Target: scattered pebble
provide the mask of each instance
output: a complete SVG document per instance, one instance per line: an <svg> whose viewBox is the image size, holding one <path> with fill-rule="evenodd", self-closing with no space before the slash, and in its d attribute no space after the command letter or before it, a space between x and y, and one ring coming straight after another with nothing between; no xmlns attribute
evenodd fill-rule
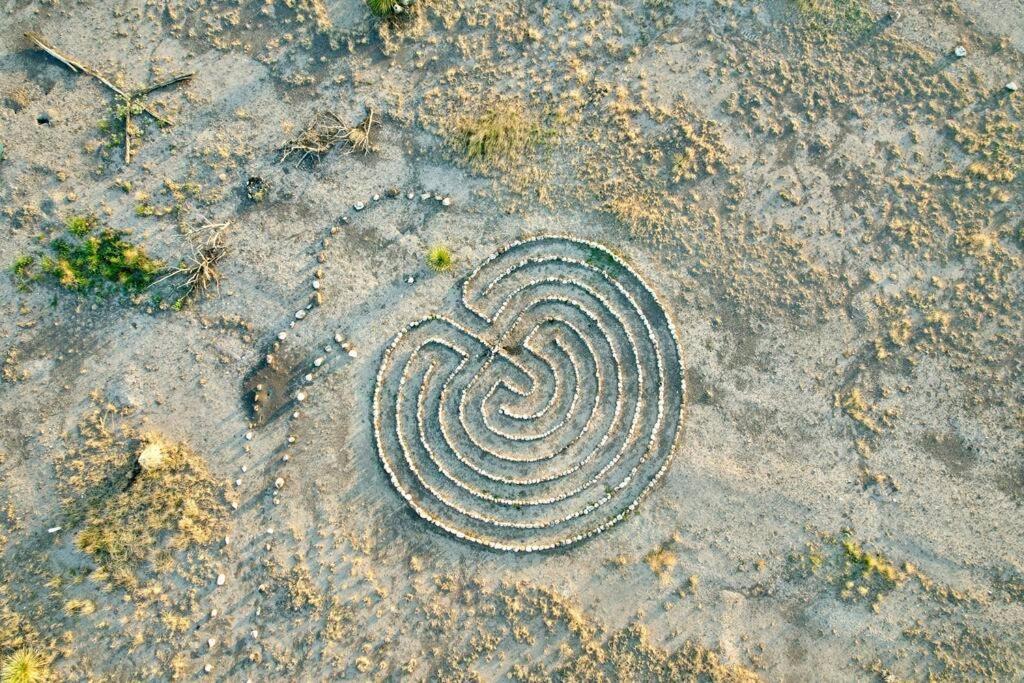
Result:
<svg viewBox="0 0 1024 683"><path fill-rule="evenodd" d="M225 585L224 584L226 580L226 576L223 574L219 574L216 581L216 585L219 586Z"/></svg>

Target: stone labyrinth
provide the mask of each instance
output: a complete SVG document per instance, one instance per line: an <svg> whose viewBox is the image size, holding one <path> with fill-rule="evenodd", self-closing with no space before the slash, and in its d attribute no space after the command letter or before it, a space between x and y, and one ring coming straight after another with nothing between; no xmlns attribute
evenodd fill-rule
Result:
<svg viewBox="0 0 1024 683"><path fill-rule="evenodd" d="M463 283L462 302L468 314L455 319L433 316L414 322L394 338L382 356L374 397L374 427L379 456L395 487L421 517L458 537L496 549L520 552L545 550L578 542L608 529L634 509L667 469L681 422L685 391L680 354L672 325L652 290L624 262L599 245L570 238L548 236L513 243L481 264Z"/></svg>

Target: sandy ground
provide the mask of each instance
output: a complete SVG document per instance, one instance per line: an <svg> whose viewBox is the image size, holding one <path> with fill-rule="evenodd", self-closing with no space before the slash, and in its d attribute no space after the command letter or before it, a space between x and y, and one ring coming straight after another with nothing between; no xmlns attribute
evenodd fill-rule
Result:
<svg viewBox="0 0 1024 683"><path fill-rule="evenodd" d="M176 310L150 296L87 297L44 280L19 291L14 278L0 277L0 655L32 647L60 680L104 680L527 679L901 680L1024 679L1024 378L1021 269L1024 244L1024 97L1004 85L1024 81L1024 7L1019 0L870 3L842 0L751 2L422 2L411 21L380 27L360 1L189 2L0 0L0 264L41 250L69 216L94 214L173 266L189 251L186 229L204 219L230 222L220 287ZM562 233L608 245L657 290L677 330L688 386L684 431L668 472L630 518L585 543L545 553L515 556L462 542L418 519L391 485L374 448L371 399L381 355L391 337L416 318L458 309L458 282L492 252L525 235ZM155 432L201 456L218 493L201 533L176 537L189 510L136 538L144 556L119 580L82 546L82 531L108 511L116 466L132 466L142 432ZM30 30L129 89L187 70L194 79L149 96L174 124L162 129L140 115L144 134L129 165L98 123L112 118L114 98L95 78L72 72L21 37ZM544 142L488 164L467 161L458 144L461 121L500 102L537 115L549 132ZM381 117L371 154L348 153L344 141L317 161L280 162L280 150L322 109L356 125L371 106ZM268 417L250 413L255 378L307 394ZM90 415L102 408L129 432L88 443ZM430 272L423 257L433 245L449 245L455 258L451 274ZM255 203L245 193L249 177L264 179L267 196Z"/></svg>

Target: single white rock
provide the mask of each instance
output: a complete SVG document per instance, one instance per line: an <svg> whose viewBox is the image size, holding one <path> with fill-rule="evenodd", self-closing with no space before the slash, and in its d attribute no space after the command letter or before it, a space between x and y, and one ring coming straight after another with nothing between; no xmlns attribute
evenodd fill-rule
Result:
<svg viewBox="0 0 1024 683"><path fill-rule="evenodd" d="M304 377L304 381L308 382L306 383L312 382L313 378L313 374L307 373Z"/></svg>
<svg viewBox="0 0 1024 683"><path fill-rule="evenodd" d="M413 192L409 192L407 195L407 199L411 200L414 199L415 195Z"/></svg>
<svg viewBox="0 0 1024 683"><path fill-rule="evenodd" d="M282 341L286 339L287 337L287 333L286 331L282 331L277 335L278 339Z"/></svg>
<svg viewBox="0 0 1024 683"><path fill-rule="evenodd" d="M362 202L358 202L353 205L354 210L359 211L364 210L365 206Z"/></svg>
<svg viewBox="0 0 1024 683"><path fill-rule="evenodd" d="M216 581L216 585L219 586L225 585L224 584L226 580L226 576L223 574L219 574Z"/></svg>
<svg viewBox="0 0 1024 683"><path fill-rule="evenodd" d="M445 197L441 202L443 206L447 207L452 205L452 199L449 197Z"/></svg>
<svg viewBox="0 0 1024 683"><path fill-rule="evenodd" d="M63 528L60 526L56 526L48 529L48 533L51 534L55 533L61 530Z"/></svg>
<svg viewBox="0 0 1024 683"><path fill-rule="evenodd" d="M296 400L300 402L305 400L307 396L306 392L300 390L300 391L297 392L295 396Z"/></svg>
<svg viewBox="0 0 1024 683"><path fill-rule="evenodd" d="M344 338L340 332L336 332L334 336L334 339L336 343L340 344L343 342Z"/></svg>
<svg viewBox="0 0 1024 683"><path fill-rule="evenodd" d="M415 278L412 276L408 276L406 281L408 284L412 284L415 282Z"/></svg>
<svg viewBox="0 0 1024 683"><path fill-rule="evenodd" d="M210 673L212 670L212 666L211 664L207 664L204 666L204 670L206 673Z"/></svg>
<svg viewBox="0 0 1024 683"><path fill-rule="evenodd" d="M280 489L284 486L284 482L283 478L279 477L275 480L274 486L275 484L275 488Z"/></svg>
<svg viewBox="0 0 1024 683"><path fill-rule="evenodd" d="M283 455L283 461L285 461L286 462L290 460L290 457L287 453Z"/></svg>
<svg viewBox="0 0 1024 683"><path fill-rule="evenodd" d="M215 638L209 638L207 642L209 648L213 648L216 644L216 642L217 642Z"/></svg>
<svg viewBox="0 0 1024 683"><path fill-rule="evenodd" d="M212 618L216 618L218 614L219 613L217 609L213 609L212 611L211 609L210 617Z"/></svg>
<svg viewBox="0 0 1024 683"><path fill-rule="evenodd" d="M1019 85L1015 81L1011 81L1006 84L1006 90L1013 92L1017 91L1019 89Z"/></svg>
<svg viewBox="0 0 1024 683"><path fill-rule="evenodd" d="M250 442L253 438L254 434L252 431L247 431L245 434L245 439Z"/></svg>
<svg viewBox="0 0 1024 683"><path fill-rule="evenodd" d="M426 200L430 199L431 195L429 192L425 192L420 195L420 199L422 200Z"/></svg>
<svg viewBox="0 0 1024 683"><path fill-rule="evenodd" d="M242 482L242 481L240 478L235 480L235 485L237 486L241 486Z"/></svg>
<svg viewBox="0 0 1024 683"><path fill-rule="evenodd" d="M318 367L317 368L321 367L325 360L324 357L317 357L314 361L314 367Z"/></svg>
<svg viewBox="0 0 1024 683"><path fill-rule="evenodd" d="M355 358L357 355L357 353L355 349L351 349L348 351L348 355L351 357Z"/></svg>
<svg viewBox="0 0 1024 683"><path fill-rule="evenodd" d="M966 57L967 53L967 49L962 45L957 45L954 50L955 57L961 58Z"/></svg>
<svg viewBox="0 0 1024 683"><path fill-rule="evenodd" d="M321 284L319 280L315 278L312 282L312 288L315 290L319 290L321 286Z"/></svg>
<svg viewBox="0 0 1024 683"><path fill-rule="evenodd" d="M380 195L378 194L374 194L373 197L373 201L379 201L380 199Z"/></svg>
<svg viewBox="0 0 1024 683"><path fill-rule="evenodd" d="M306 310L300 310L295 313L295 317L297 320L301 320L305 318L307 314Z"/></svg>

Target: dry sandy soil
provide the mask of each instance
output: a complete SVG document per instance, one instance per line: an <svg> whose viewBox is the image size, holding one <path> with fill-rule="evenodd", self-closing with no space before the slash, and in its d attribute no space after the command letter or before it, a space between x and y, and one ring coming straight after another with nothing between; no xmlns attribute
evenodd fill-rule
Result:
<svg viewBox="0 0 1024 683"><path fill-rule="evenodd" d="M35 256L28 278L0 277L0 658L28 651L58 680L407 680L1024 680L1024 290L1024 95L1005 86L1024 82L1024 4L1019 0L775 0L419 1L401 19L379 21L357 0L0 0L0 265ZM667 472L627 519L584 543L540 553L508 554L460 540L419 519L390 483L374 445L372 397L387 341L413 320L458 309L459 282L489 255L519 238L543 233L571 235L605 244L653 286L676 329L688 387L684 429ZM190 231L207 221L226 222L219 286L181 302L180 276L136 293L80 293L38 268L69 219L91 215L172 268L191 254ZM144 98L171 126L136 110L128 165L113 92L88 73L75 73L22 36L32 31L127 92L186 71L195 76ZM352 128L375 111L368 154L341 139L318 158L281 157L319 111ZM474 156L470 140L495 121L505 145ZM452 249L452 271L435 274L424 257L437 244Z"/></svg>

